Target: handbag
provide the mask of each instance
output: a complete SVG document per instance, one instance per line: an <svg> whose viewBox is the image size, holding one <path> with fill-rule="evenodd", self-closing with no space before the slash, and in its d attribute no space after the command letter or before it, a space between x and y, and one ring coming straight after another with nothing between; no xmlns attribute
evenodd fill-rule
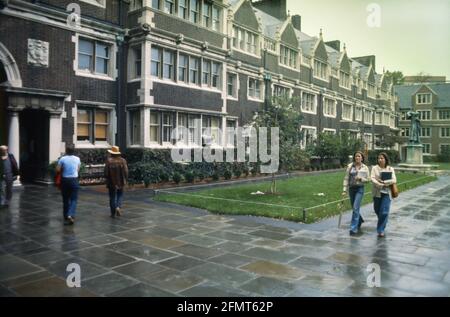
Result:
<svg viewBox="0 0 450 317"><path fill-rule="evenodd" d="M396 183L394 183L393 185L392 183L390 190L391 188L391 194L393 198L397 198L399 195L399 191Z"/></svg>
<svg viewBox="0 0 450 317"><path fill-rule="evenodd" d="M56 172L54 180L55 184L55 186L59 189L61 189L61 172Z"/></svg>

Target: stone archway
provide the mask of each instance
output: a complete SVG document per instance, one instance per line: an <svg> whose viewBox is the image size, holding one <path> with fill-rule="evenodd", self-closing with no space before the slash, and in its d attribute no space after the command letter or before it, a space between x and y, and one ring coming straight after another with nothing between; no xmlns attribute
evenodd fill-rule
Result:
<svg viewBox="0 0 450 317"><path fill-rule="evenodd" d="M3 63L3 68L7 78L7 82L0 83L4 86L18 87L22 87L22 82L19 69L17 64L14 58L7 48L0 41L0 61L2 65Z"/></svg>

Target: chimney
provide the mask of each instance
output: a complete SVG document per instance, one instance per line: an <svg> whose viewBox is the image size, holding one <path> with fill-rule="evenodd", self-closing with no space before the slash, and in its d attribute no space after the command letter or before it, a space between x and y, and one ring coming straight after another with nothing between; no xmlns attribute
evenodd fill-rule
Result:
<svg viewBox="0 0 450 317"><path fill-rule="evenodd" d="M331 47L340 52L340 41L338 40L333 41L325 42L325 44Z"/></svg>
<svg viewBox="0 0 450 317"><path fill-rule="evenodd" d="M293 27L299 31L301 31L301 16L299 15L296 15L292 16L291 20Z"/></svg>
<svg viewBox="0 0 450 317"><path fill-rule="evenodd" d="M283 21L286 20L287 16L287 0L261 0L259 1L251 3L253 7L258 9L270 15Z"/></svg>

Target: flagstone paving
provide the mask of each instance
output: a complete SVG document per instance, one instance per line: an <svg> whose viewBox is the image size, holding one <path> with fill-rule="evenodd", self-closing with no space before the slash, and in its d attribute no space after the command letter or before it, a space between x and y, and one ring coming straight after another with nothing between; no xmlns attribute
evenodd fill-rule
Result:
<svg viewBox="0 0 450 317"><path fill-rule="evenodd" d="M450 296L450 176L443 176L437 181L400 194L393 202L385 239L376 238L376 217L370 204L362 208L365 221L361 235L349 237L348 233L349 213L343 215L341 228L337 227L337 217L308 225L257 217L216 215L197 209L152 201L150 190L134 190L126 193L122 217L114 219L109 218L108 198L104 191L91 187L81 188L75 226L64 226L61 215L62 204L60 194L55 188L30 185L15 188L12 204L8 209L0 209L0 296L238 296L242 297L267 296ZM81 288L68 288L66 281L72 271L66 271L70 263L79 264L81 271ZM381 271L380 287L369 288L367 266L372 263L379 264Z"/></svg>

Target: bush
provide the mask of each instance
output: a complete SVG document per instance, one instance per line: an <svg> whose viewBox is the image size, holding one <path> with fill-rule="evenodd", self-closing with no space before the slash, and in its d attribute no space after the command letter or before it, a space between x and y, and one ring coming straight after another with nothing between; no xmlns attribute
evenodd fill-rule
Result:
<svg viewBox="0 0 450 317"><path fill-rule="evenodd" d="M225 179L228 180L232 178L232 173L231 171L227 169L227 170L224 171L224 175L223 173Z"/></svg>
<svg viewBox="0 0 450 317"><path fill-rule="evenodd" d="M195 179L195 175L194 172L191 171L187 171L184 175L184 177L188 183L193 183Z"/></svg>
<svg viewBox="0 0 450 317"><path fill-rule="evenodd" d="M179 184L180 183L182 179L182 175L180 173L176 172L175 172L172 177L173 181L177 184Z"/></svg>
<svg viewBox="0 0 450 317"><path fill-rule="evenodd" d="M220 177L219 173L217 171L213 173L212 176L212 180L214 181L218 181Z"/></svg>
<svg viewBox="0 0 450 317"><path fill-rule="evenodd" d="M446 147L448 148L444 148L438 156L437 154L437 162L440 162L445 163L450 162L450 148Z"/></svg>

